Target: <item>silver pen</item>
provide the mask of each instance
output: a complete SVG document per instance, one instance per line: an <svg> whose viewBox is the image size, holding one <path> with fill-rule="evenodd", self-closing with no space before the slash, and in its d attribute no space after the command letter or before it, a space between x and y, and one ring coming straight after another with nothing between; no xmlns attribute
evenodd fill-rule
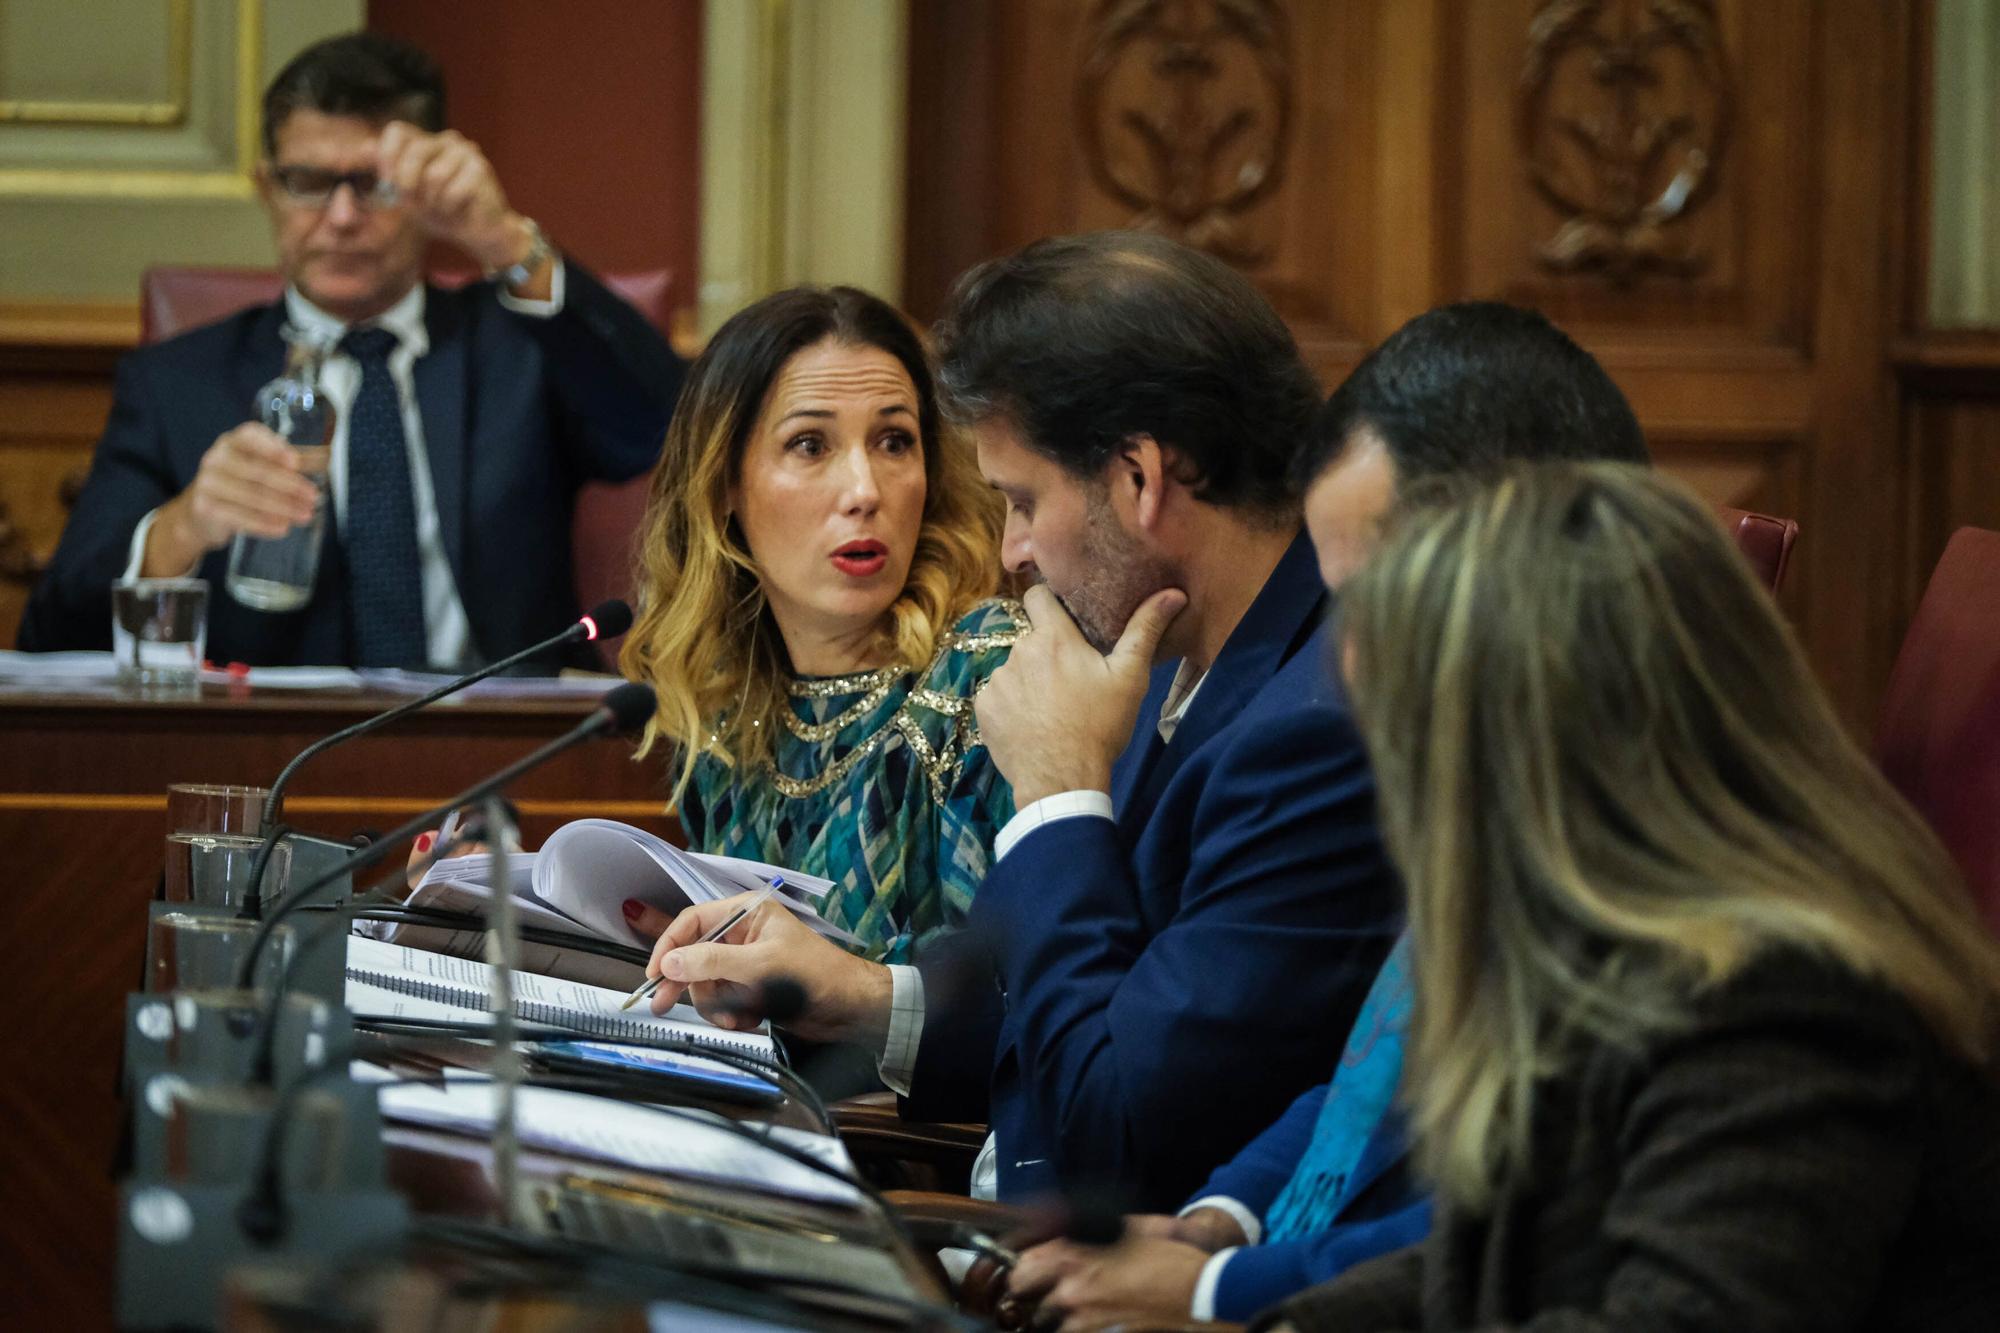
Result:
<svg viewBox="0 0 2000 1333"><path fill-rule="evenodd" d="M733 929L784 886L782 875L773 876L769 885L755 894L751 899L719 925L694 943L701 944L716 942ZM627 1010L640 1001L651 997L665 979L663 974L648 979L620 1004L620 1012Z"/></svg>

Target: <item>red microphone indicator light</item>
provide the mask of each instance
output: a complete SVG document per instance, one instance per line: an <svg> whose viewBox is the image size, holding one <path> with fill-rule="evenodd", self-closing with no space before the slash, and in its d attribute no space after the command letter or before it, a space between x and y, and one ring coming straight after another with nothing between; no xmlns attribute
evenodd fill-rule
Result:
<svg viewBox="0 0 2000 1333"><path fill-rule="evenodd" d="M584 641L618 638L631 628L634 617L629 604L621 599L610 599L595 606L576 623L584 630Z"/></svg>

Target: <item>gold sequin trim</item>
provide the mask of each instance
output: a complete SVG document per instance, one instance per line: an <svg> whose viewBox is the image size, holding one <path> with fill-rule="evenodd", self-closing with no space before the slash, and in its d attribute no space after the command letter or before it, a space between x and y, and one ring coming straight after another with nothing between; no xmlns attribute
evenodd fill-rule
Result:
<svg viewBox="0 0 2000 1333"><path fill-rule="evenodd" d="M836 716L817 723L807 723L787 708L781 714L783 724L790 733L801 740L811 743L818 743L832 738L848 726L864 717L878 706L904 674L897 672L878 683L856 703Z"/></svg>
<svg viewBox="0 0 2000 1333"><path fill-rule="evenodd" d="M941 651L953 650L967 652L978 652L997 647L1011 647L1029 632L1029 622L1025 607L1018 601L1010 599L998 599L998 607L1016 624L1016 628L971 634L951 633L946 636Z"/></svg>
<svg viewBox="0 0 2000 1333"><path fill-rule="evenodd" d="M793 697L808 698L827 698L874 690L892 683L906 673L906 668L892 666L843 676L804 680L795 679L789 682L789 692Z"/></svg>
<svg viewBox="0 0 2000 1333"><path fill-rule="evenodd" d="M910 694L909 703L949 716L957 716L971 707L971 697L959 697L928 689L917 689Z"/></svg>
<svg viewBox="0 0 2000 1333"><path fill-rule="evenodd" d="M879 748L892 732L895 718L841 758L809 779L796 779L772 769L774 786L782 796L797 799L813 796L847 775L855 766Z"/></svg>
<svg viewBox="0 0 2000 1333"><path fill-rule="evenodd" d="M773 785L780 795L794 800L815 796L843 778L896 733L902 734L920 763L935 801L942 806L966 753L981 744L971 700L925 688L913 690L896 712L876 731L842 757L810 778L795 778L772 769ZM866 690L869 696L837 718L815 724L804 723L787 711L784 722L793 735L812 744L824 741L877 705L903 673L899 668L884 668L873 672L790 684L794 697L826 697ZM928 677L950 652L975 652L1014 644L1027 632L1025 628L970 635L948 634L919 678ZM953 718L954 724L942 750L934 750L911 710L921 708ZM1001 604L1013 620L1026 622L1025 611L1018 602L1006 601Z"/></svg>

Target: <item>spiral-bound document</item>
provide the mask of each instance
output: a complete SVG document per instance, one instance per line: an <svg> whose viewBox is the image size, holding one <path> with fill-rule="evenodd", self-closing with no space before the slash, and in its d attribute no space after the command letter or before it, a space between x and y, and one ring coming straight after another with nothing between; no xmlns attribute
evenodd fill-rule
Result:
<svg viewBox="0 0 2000 1333"><path fill-rule="evenodd" d="M357 1016L427 1020L465 1020L490 1013L495 970L481 962L355 936L348 940L346 1007ZM768 1033L724 1031L703 1020L690 1006L677 1005L664 1017L618 1009L626 997L623 992L518 970L512 974L516 1016L522 1022L562 1028L594 1038L631 1041L666 1038L773 1059L776 1047Z"/></svg>

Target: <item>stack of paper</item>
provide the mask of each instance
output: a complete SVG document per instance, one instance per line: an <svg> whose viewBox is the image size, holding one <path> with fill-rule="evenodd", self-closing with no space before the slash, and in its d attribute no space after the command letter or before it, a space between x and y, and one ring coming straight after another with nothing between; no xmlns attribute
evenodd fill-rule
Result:
<svg viewBox="0 0 2000 1333"><path fill-rule="evenodd" d="M516 1125L523 1145L641 1170L735 1186L784 1197L853 1207L863 1201L857 1186L748 1140L701 1117L554 1089L526 1087L517 1090ZM498 1091L490 1082L450 1079L443 1085L383 1085L378 1094L385 1119L485 1136L495 1123ZM778 1127L757 1127L754 1132L814 1158L841 1175L851 1176L855 1168L836 1138Z"/></svg>

